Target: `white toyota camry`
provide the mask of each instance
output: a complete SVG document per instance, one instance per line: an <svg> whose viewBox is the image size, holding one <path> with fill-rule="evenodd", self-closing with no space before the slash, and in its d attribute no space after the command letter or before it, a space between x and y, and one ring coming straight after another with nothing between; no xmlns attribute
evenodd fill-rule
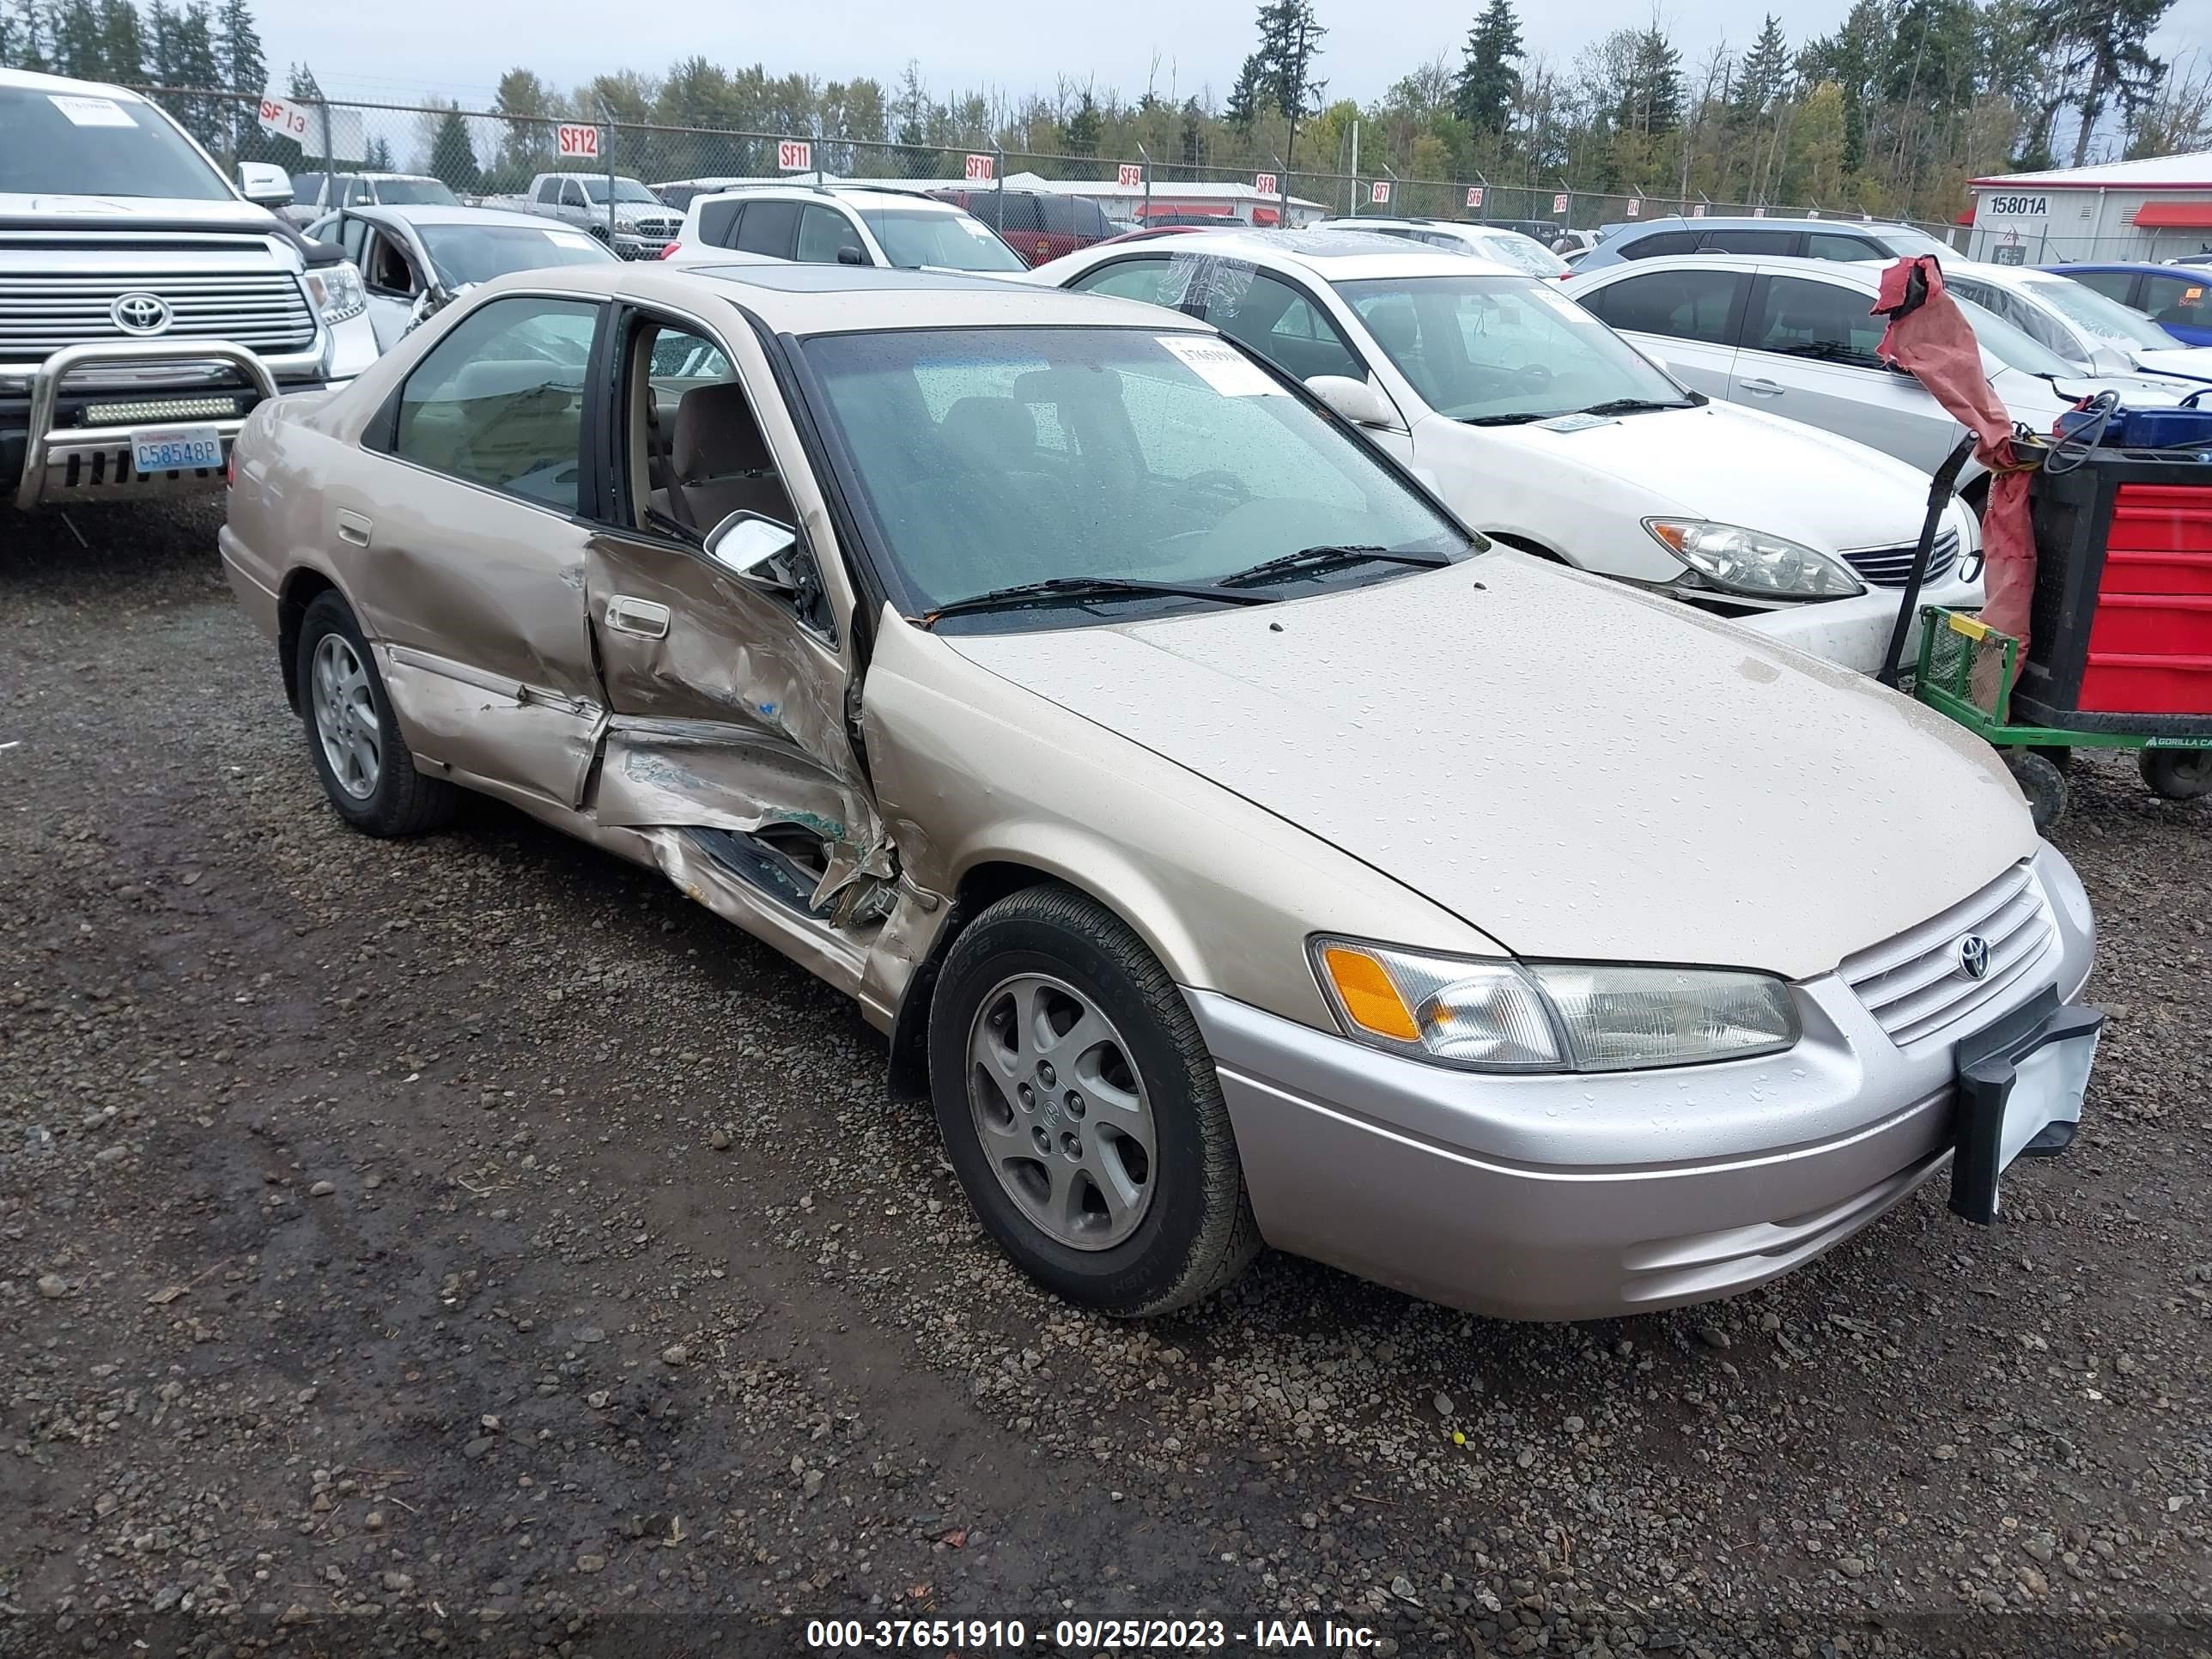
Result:
<svg viewBox="0 0 2212 1659"><path fill-rule="evenodd" d="M1038 268L1033 281L1159 303L1204 319L1297 377L1383 448L1429 477L1459 514L1496 538L1595 574L1662 591L1862 672L1880 665L1926 511L1927 475L1866 446L1695 393L1545 280L1465 257L1418 250L1366 232L1246 232L1092 247ZM1971 609L1981 602L1979 526L1972 511L1956 501L1945 510L1923 599Z"/></svg>

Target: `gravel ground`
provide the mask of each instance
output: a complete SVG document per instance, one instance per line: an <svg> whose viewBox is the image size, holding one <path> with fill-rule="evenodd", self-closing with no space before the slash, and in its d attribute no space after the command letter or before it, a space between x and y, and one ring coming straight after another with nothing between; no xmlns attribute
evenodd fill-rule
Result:
<svg viewBox="0 0 2212 1659"><path fill-rule="evenodd" d="M1477 1321L1273 1255L1215 1303L1150 1326L1092 1320L1038 1295L979 1235L920 1110L886 1102L881 1042L841 1000L665 884L486 803L436 838L383 844L346 832L322 804L266 649L222 584L207 511L131 508L30 521L0 516L0 1650L25 1653L439 1648L469 1653L785 1650L812 1617L1019 1619L1043 1637L1058 1619L1204 1614L1246 1649L1261 1619L1334 1618L1401 1654L2212 1652L2212 1243L2211 809L2154 802L2122 765L2086 763L2061 836L2097 904L2106 943L2094 990L2112 1017L2081 1146L2008 1182L2007 1220L1985 1232L1954 1222L1934 1192L1776 1287L1723 1305L1607 1324L1525 1328Z"/></svg>

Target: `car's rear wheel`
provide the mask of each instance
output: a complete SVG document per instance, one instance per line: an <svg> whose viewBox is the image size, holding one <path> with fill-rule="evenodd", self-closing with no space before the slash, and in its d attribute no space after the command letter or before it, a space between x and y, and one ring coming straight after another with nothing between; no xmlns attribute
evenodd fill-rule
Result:
<svg viewBox="0 0 2212 1659"><path fill-rule="evenodd" d="M372 653L347 605L336 591L325 591L311 601L302 617L295 655L296 695L315 769L332 805L352 826L380 837L423 833L449 822L458 805L458 792L449 782L420 776L396 722Z"/></svg>
<svg viewBox="0 0 2212 1659"><path fill-rule="evenodd" d="M1234 1279L1258 1247L1232 1131L1210 1056L1174 981L1132 931L1103 906L1064 887L1045 885L1020 891L983 911L954 941L932 1000L930 1036L931 1089L948 1157L985 1227L1023 1269L1060 1296L1121 1316L1161 1313L1200 1299Z"/></svg>

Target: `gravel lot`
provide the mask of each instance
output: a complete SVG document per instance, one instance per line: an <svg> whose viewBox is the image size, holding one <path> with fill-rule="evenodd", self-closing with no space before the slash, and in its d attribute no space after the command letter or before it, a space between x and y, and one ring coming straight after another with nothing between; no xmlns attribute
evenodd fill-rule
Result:
<svg viewBox="0 0 2212 1659"><path fill-rule="evenodd" d="M1066 1619L1131 1614L1337 1618L1401 1653L2212 1653L2212 808L2154 802L2121 764L2085 763L2062 841L2099 907L2105 953L2093 990L2113 1016L2081 1146L2014 1176L1999 1228L1956 1224L1935 1192L1765 1293L1674 1315L1572 1328L1490 1324L1271 1255L1216 1303L1150 1327L1103 1323L1042 1298L981 1240L919 1110L886 1102L881 1042L841 1000L662 883L487 804L428 841L382 844L345 831L323 805L266 649L222 583L208 511L133 508L27 520L0 515L0 1650L25 1653L445 1648L454 1652L767 1652L799 1646L806 1616Z"/></svg>

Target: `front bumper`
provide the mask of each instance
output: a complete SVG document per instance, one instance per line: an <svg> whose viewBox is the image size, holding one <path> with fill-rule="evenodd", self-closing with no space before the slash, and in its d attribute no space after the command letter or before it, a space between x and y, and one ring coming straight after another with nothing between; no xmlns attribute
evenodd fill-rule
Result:
<svg viewBox="0 0 2212 1659"><path fill-rule="evenodd" d="M224 469L195 469L141 476L132 466L133 439L213 426L222 438L225 458L254 404L277 396L280 389L268 364L247 349L221 341L144 341L82 343L55 352L31 371L27 421L21 431L0 432L0 477L15 474L14 505L27 513L43 505L209 493L223 488ZM58 423L64 383L80 371L158 366L167 364L219 364L237 371L247 386L236 413L227 417L70 426ZM196 398L195 388L149 386L136 395L149 404Z"/></svg>
<svg viewBox="0 0 2212 1659"><path fill-rule="evenodd" d="M1737 618L1740 624L1769 638L1861 673L1873 674L1880 669L1905 590L1880 586L1850 599L1806 603ZM1984 601L1982 580L1962 580L1954 574L1923 587L1916 604L1978 611ZM1909 632L1902 660L1909 665L1915 659L1920 625L1916 614ZM1978 569L1981 560L1977 554L1970 562Z"/></svg>
<svg viewBox="0 0 2212 1659"><path fill-rule="evenodd" d="M640 261L657 260L661 258L667 246L677 239L673 236L648 236L629 231L617 231L612 246L618 256L624 259Z"/></svg>
<svg viewBox="0 0 2212 1659"><path fill-rule="evenodd" d="M1258 1226L1269 1243L1429 1299L1498 1317L1565 1321L1648 1311L1735 1293L1771 1279L1851 1236L1944 1168L1953 1153L1954 1042L2054 984L2065 1001L2078 998L2094 954L2094 924L2072 870L2047 846L2036 861L2056 930L2045 957L1961 1030L1899 1049L1840 978L1831 974L1798 986L1806 1036L1790 1053L1752 1060L1644 1073L1513 1078L1455 1071L1388 1054L1207 991L1185 993L1218 1067Z"/></svg>

